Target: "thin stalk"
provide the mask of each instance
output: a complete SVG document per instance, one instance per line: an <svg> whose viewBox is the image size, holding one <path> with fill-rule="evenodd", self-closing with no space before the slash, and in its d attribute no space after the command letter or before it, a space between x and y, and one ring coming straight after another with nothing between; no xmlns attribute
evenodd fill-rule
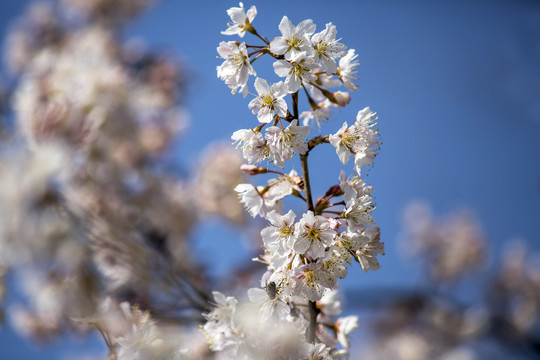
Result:
<svg viewBox="0 0 540 360"><path fill-rule="evenodd" d="M307 158L308 160L308 154L303 154L305 155L300 155L301 165L304 182L304 192L306 196L306 200L307 204L309 210L314 212L314 208L311 191L310 181L309 176L308 163Z"/></svg>
<svg viewBox="0 0 540 360"><path fill-rule="evenodd" d="M253 62L254 62L263 55L264 55L264 52L260 52L257 56L250 60L251 65Z"/></svg>
<svg viewBox="0 0 540 360"><path fill-rule="evenodd" d="M309 301L308 305L309 315L309 325L307 337L308 342L313 343L315 343L316 333L316 324L317 310L316 303L313 301Z"/></svg>
<svg viewBox="0 0 540 360"><path fill-rule="evenodd" d="M298 91L290 95L292 96L293 114L293 119L299 119L298 114Z"/></svg>

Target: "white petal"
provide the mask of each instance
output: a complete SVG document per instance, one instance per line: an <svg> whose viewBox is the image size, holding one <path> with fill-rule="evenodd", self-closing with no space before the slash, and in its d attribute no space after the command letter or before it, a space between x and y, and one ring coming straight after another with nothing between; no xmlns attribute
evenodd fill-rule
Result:
<svg viewBox="0 0 540 360"><path fill-rule="evenodd" d="M285 77L289 74L289 70L293 67L286 61L282 60L277 60L277 61L273 63L274 70L277 75L281 77Z"/></svg>
<svg viewBox="0 0 540 360"><path fill-rule="evenodd" d="M274 109L277 115L278 115L281 117L286 117L287 113L287 105L285 100L281 99L280 99L274 103Z"/></svg>
<svg viewBox="0 0 540 360"><path fill-rule="evenodd" d="M289 46L287 42L280 37L276 37L271 41L270 46L270 51L275 54L280 55L284 55L287 50Z"/></svg>
<svg viewBox="0 0 540 360"><path fill-rule="evenodd" d="M282 34L284 38L290 38L293 34L295 30L295 28L287 16L284 16L281 21L278 27Z"/></svg>
<svg viewBox="0 0 540 360"><path fill-rule="evenodd" d="M261 78L256 78L254 85L256 90L260 96L264 95L268 95L270 92L270 88L266 80Z"/></svg>

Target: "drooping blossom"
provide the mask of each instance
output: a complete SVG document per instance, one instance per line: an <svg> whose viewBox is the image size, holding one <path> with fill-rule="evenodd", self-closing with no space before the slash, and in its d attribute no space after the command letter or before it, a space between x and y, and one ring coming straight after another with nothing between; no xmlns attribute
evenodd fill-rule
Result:
<svg viewBox="0 0 540 360"><path fill-rule="evenodd" d="M355 83L356 80L358 80L358 73L357 69L359 66L359 61L355 59L358 57L354 49L349 49L346 55L339 60L339 64L338 73L340 79L345 87L351 91L356 91L359 89Z"/></svg>
<svg viewBox="0 0 540 360"><path fill-rule="evenodd" d="M269 157L270 151L267 143L264 139L263 135L259 132L251 129L241 129L234 132L230 139L234 140L238 145L241 145L243 156L249 163L259 163Z"/></svg>
<svg viewBox="0 0 540 360"><path fill-rule="evenodd" d="M250 62L245 43L240 43L232 41L226 42L222 41L217 49L219 56L225 60L221 65L217 67L217 74L220 79L225 82L234 93L239 87L241 92L245 97L248 91L247 82L250 75L257 75Z"/></svg>
<svg viewBox="0 0 540 360"><path fill-rule="evenodd" d="M227 10L227 13L234 24L228 24L228 28L220 33L226 35L237 35L244 38L245 30L249 32L252 28L251 24L257 14L257 10L255 6L251 6L247 13L242 2L240 2L238 7L232 7Z"/></svg>

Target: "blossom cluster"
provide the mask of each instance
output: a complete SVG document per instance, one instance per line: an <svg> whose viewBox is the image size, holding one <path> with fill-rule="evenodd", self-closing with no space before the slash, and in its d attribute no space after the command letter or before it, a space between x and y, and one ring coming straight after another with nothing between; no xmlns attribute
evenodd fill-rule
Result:
<svg viewBox="0 0 540 360"><path fill-rule="evenodd" d="M346 106L351 100L347 91L330 91L334 87L343 86L350 91L357 91L357 54L339 41L335 24L328 23L322 31L316 33L316 26L310 18L295 25L285 15L278 26L281 35L269 40L258 33L253 24L257 11L253 5L248 11L241 4L227 11L233 23L221 34L244 36L247 31L262 41L260 46L237 41L222 41L216 50L224 62L217 67L217 76L235 93L249 94L249 81L253 76L256 93L247 106L257 118L253 128L237 130L231 137L241 149L246 163L241 169L248 174L277 174L264 185L239 184L236 188L242 203L253 217L259 216L267 220L267 225L260 233L265 252L257 260L268 267L260 282L263 288L253 288L248 291L249 305L219 293L214 293L216 307L205 315L207 321L203 329L214 351L224 351L235 358L264 358L260 341L253 333L273 333L269 328L280 325L296 329L297 346L282 358L306 358L329 359L347 356L349 347L347 336L356 326L357 318L335 318L340 313L327 310L335 307L338 280L347 276L349 266L355 261L366 271L379 269L378 255L384 254L384 244L380 242L380 231L372 217L374 206L371 187L361 177L363 167L372 163L380 144L376 123L376 114L367 107L359 111L353 125L344 124L337 133L308 138L314 125L319 126L330 118L332 108ZM313 148L324 143L330 144L335 148L339 161L345 165L353 155L356 175L348 177L342 170L338 183L330 187L326 193L313 202L306 159ZM272 83L258 76L253 64L258 58L265 55L273 57L273 71L282 80ZM307 210L301 214L284 210L284 198L290 195L302 199L307 204ZM259 327L253 331L253 325L246 325L241 314L246 308L258 308ZM293 169L286 173L281 171L297 154L300 158L302 170L301 176ZM299 113L299 94L303 90L308 110ZM259 350L258 357L252 353Z"/></svg>
<svg viewBox="0 0 540 360"><path fill-rule="evenodd" d="M220 215L227 209L227 220L240 224L245 216L234 191L234 185L246 177L238 168L242 161L235 149L214 149L221 157L211 156L222 168L203 158L198 169L179 175L177 159L171 160L170 151L187 124L182 100L187 76L180 62L168 54L147 49L141 42L123 41L121 25L151 4L153 0L60 0L52 2L33 4L7 36L6 58L13 75L9 126L4 126L0 152L0 322L7 320L16 332L31 339L48 340L74 332L81 335L93 331L102 335L111 359L184 358L186 349L202 343L202 354L190 356L201 359L208 352L202 334L184 325L192 325L208 307L205 289L209 280L200 260L191 255L191 231L211 214ZM6 295L18 286L17 297Z"/></svg>

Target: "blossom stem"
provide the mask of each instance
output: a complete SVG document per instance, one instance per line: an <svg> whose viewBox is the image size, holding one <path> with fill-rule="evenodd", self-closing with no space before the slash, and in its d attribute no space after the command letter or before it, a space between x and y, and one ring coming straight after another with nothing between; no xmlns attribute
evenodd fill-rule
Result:
<svg viewBox="0 0 540 360"><path fill-rule="evenodd" d="M250 57L254 55L263 52L261 51L263 50L260 49L256 50L250 53L248 53L249 58Z"/></svg>
<svg viewBox="0 0 540 360"><path fill-rule="evenodd" d="M309 94L309 93L306 88L304 84L302 84L302 86L303 88L309 103L313 111L317 110L319 107L319 106L313 99Z"/></svg>
<svg viewBox="0 0 540 360"><path fill-rule="evenodd" d="M328 213L332 214L339 215L343 214L343 211L337 211L323 210L322 213Z"/></svg>
<svg viewBox="0 0 540 360"><path fill-rule="evenodd" d="M317 136L308 141L308 151L310 151L316 146L322 143L329 143L329 139L328 135L323 135L325 136Z"/></svg>
<svg viewBox="0 0 540 360"><path fill-rule="evenodd" d="M347 204L343 201L340 202L334 203L333 203L326 206L326 208L328 208L341 205L345 205Z"/></svg>
<svg viewBox="0 0 540 360"><path fill-rule="evenodd" d="M308 303L309 317L309 325L307 337L308 342L313 343L315 343L316 327L317 310L316 303L315 301L309 301Z"/></svg>
<svg viewBox="0 0 540 360"><path fill-rule="evenodd" d="M298 114L298 91L294 92L296 93L291 94L292 98L293 114L293 119L299 119Z"/></svg>
<svg viewBox="0 0 540 360"><path fill-rule="evenodd" d="M309 178L308 161L308 152L305 154L301 154L300 156L303 179L304 179L304 190L307 206L309 211L314 211L314 207L312 198L310 182ZM307 341L311 343L315 343L316 321L317 313L316 302L312 301L308 301L309 319L309 326L307 332ZM298 119L298 91L292 94L293 119Z"/></svg>
<svg viewBox="0 0 540 360"><path fill-rule="evenodd" d="M264 55L264 52L260 52L257 56L250 60L251 65L254 62L263 55ZM251 54L257 53L255 52Z"/></svg>
<svg viewBox="0 0 540 360"><path fill-rule="evenodd" d="M249 29L245 29L249 32L261 39L265 44L269 45L270 43L267 39L258 34L258 32L250 25Z"/></svg>

